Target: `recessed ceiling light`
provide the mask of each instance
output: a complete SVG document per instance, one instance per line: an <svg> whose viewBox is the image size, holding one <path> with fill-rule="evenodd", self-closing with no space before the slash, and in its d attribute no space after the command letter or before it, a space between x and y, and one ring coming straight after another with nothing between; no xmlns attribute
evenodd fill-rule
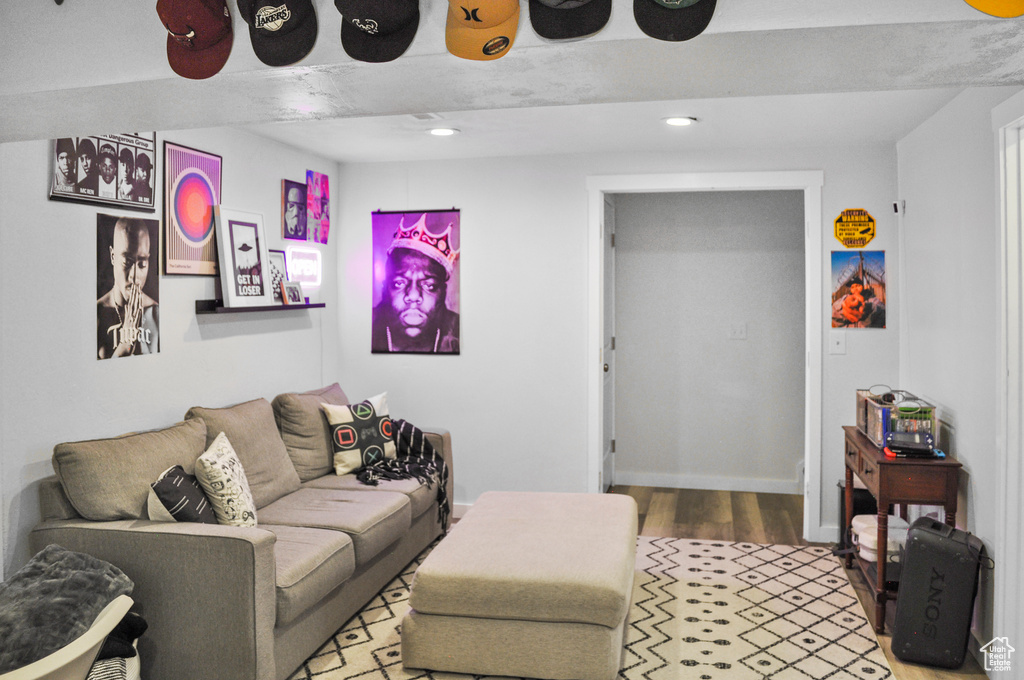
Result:
<svg viewBox="0 0 1024 680"><path fill-rule="evenodd" d="M450 128L433 128L429 130L429 134L436 136L452 136L460 132L458 129Z"/></svg>
<svg viewBox="0 0 1024 680"><path fill-rule="evenodd" d="M698 122L698 118L688 117L669 117L664 119L664 121L667 125L679 127L692 125Z"/></svg>

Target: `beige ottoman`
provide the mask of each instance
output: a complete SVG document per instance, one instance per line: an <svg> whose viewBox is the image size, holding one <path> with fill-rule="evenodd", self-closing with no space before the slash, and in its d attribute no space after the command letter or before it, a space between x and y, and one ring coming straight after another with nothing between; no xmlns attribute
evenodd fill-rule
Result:
<svg viewBox="0 0 1024 680"><path fill-rule="evenodd" d="M401 623L402 657L405 667L485 675L519 676L555 680L613 680L619 671L632 590L637 536L637 507L634 499L623 495L501 492L484 493L417 569L411 587L410 610Z"/></svg>

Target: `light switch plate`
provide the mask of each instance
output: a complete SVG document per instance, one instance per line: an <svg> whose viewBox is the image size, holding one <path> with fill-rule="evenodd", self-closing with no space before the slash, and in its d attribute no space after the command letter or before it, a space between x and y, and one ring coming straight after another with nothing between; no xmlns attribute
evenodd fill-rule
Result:
<svg viewBox="0 0 1024 680"><path fill-rule="evenodd" d="M846 355L846 330L831 330L829 336L829 353L836 355Z"/></svg>

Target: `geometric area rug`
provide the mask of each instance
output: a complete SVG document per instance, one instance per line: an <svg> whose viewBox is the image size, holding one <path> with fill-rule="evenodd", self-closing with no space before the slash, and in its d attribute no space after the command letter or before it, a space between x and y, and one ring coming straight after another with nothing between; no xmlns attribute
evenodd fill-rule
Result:
<svg viewBox="0 0 1024 680"><path fill-rule="evenodd" d="M638 540L636 571L629 625L619 678L623 680L883 680L893 675L839 560L824 548L640 536ZM289 680L481 680L479 676L403 668L400 656L400 622L408 608L409 589L415 569L429 551L429 547L294 673Z"/></svg>

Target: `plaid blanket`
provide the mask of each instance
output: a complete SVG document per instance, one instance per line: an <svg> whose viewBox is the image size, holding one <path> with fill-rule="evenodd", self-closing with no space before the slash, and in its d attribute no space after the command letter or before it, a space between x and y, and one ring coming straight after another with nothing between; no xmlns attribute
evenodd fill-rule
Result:
<svg viewBox="0 0 1024 680"><path fill-rule="evenodd" d="M385 458L371 465L363 467L357 474L359 481L368 485L377 486L380 479L409 479L414 478L430 487L436 483L439 518L444 534L448 531L451 508L446 489L449 473L444 459L428 441L423 431L405 420L395 419L393 423L393 439L396 445L397 453L396 458Z"/></svg>

